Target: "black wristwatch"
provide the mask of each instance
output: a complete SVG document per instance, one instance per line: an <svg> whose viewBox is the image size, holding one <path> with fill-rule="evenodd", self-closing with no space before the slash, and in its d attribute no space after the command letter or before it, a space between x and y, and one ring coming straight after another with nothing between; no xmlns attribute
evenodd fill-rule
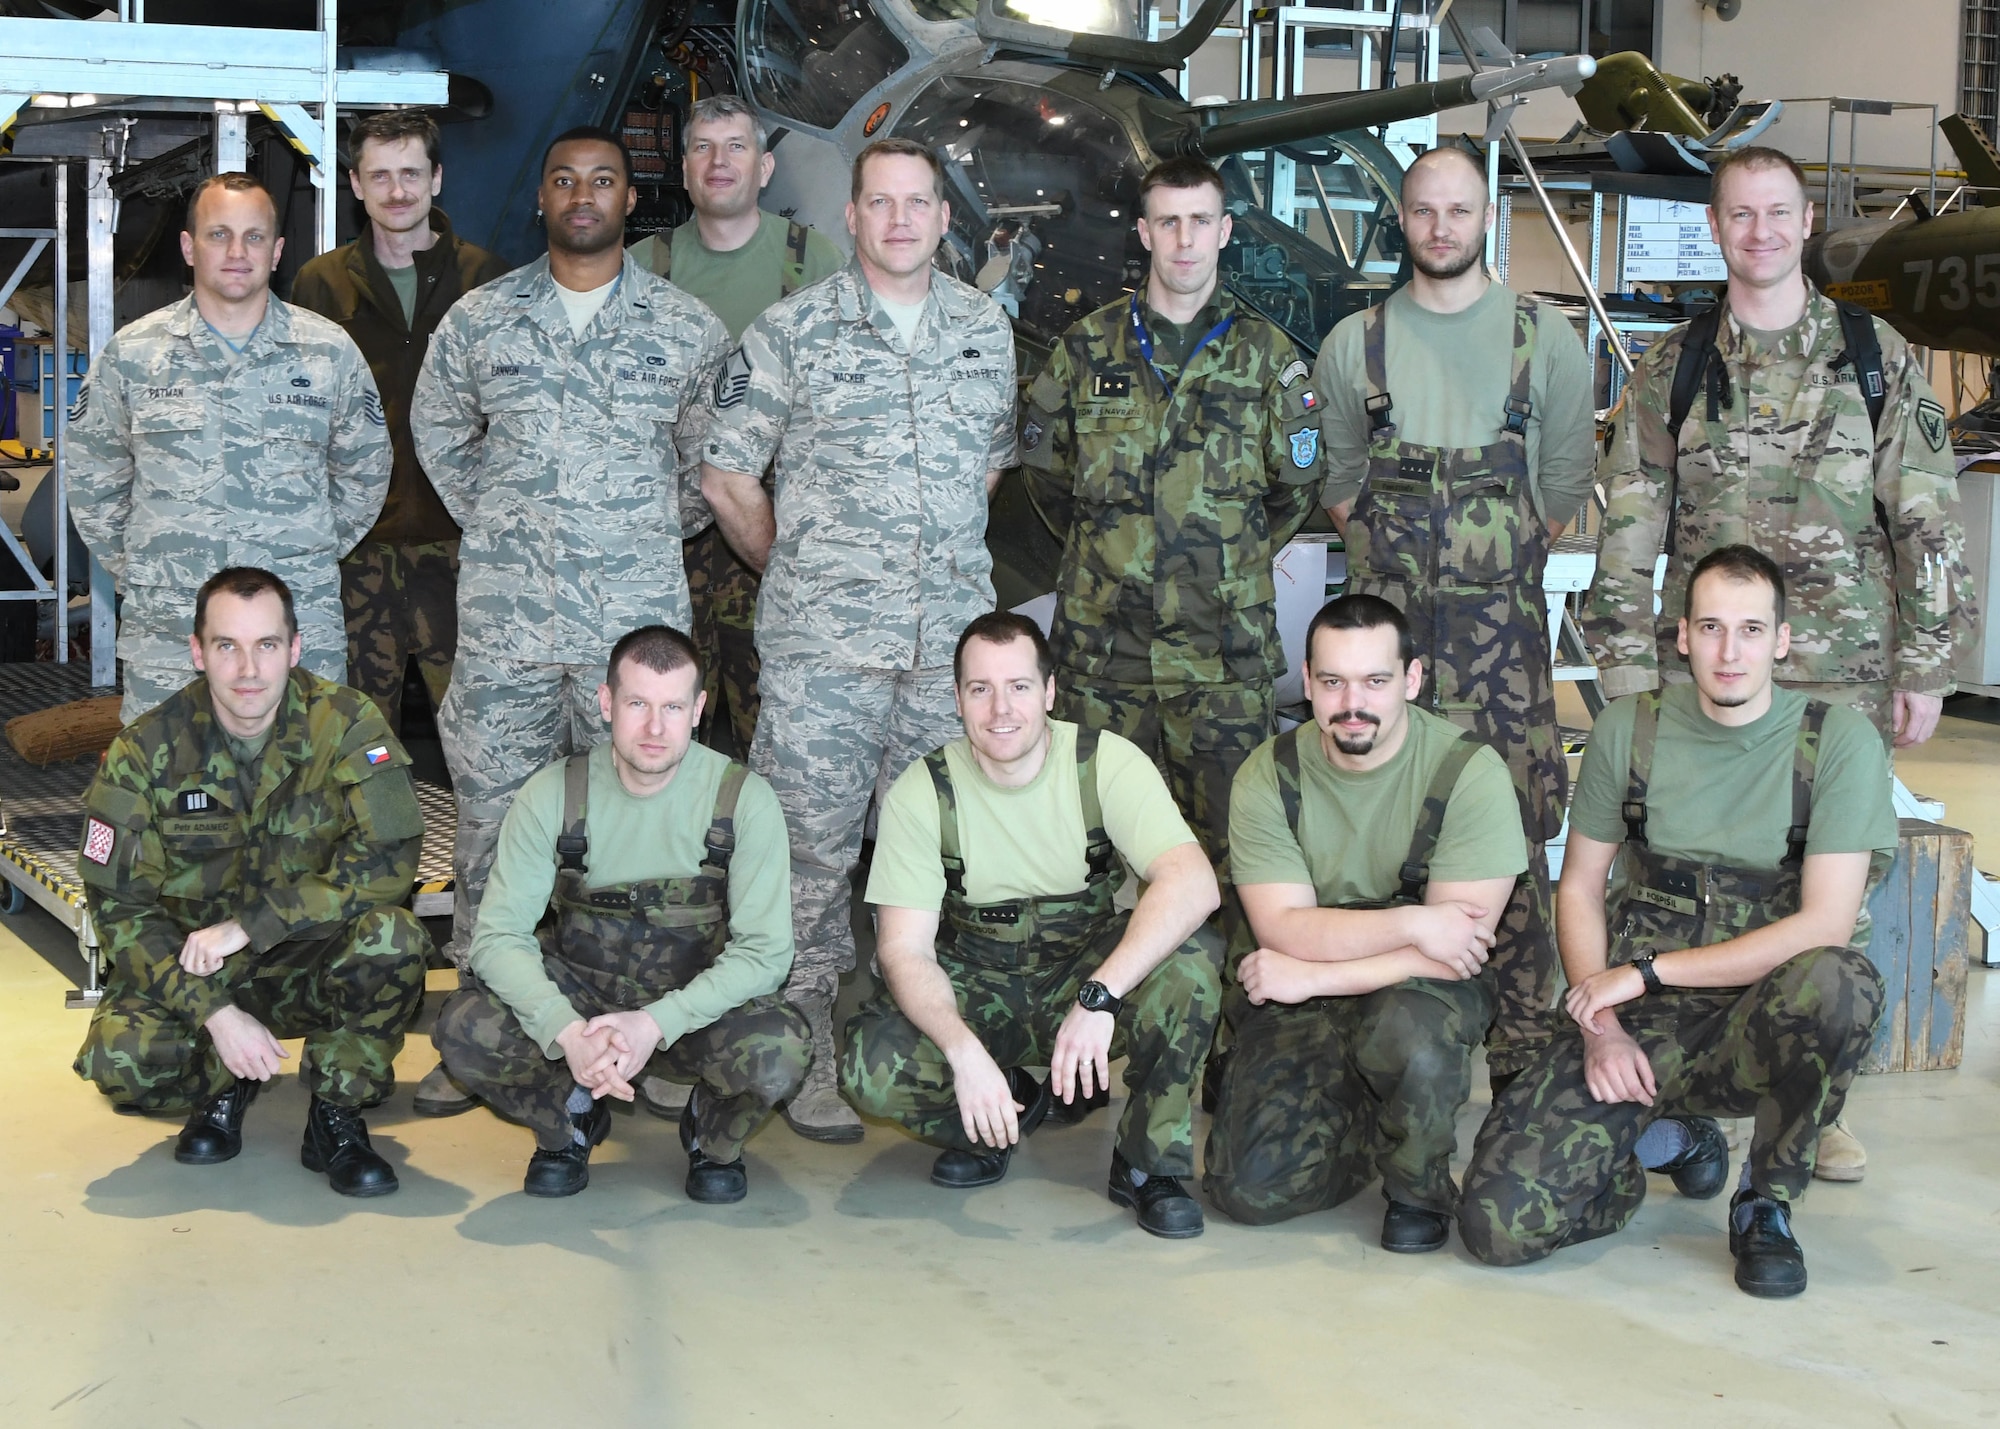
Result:
<svg viewBox="0 0 2000 1429"><path fill-rule="evenodd" d="M1663 992L1663 985L1654 966L1655 955L1648 954L1633 958L1631 964L1640 974L1646 993L1657 994Z"/></svg>
<svg viewBox="0 0 2000 1429"><path fill-rule="evenodd" d="M1084 982L1078 990L1077 1004L1087 1011L1117 1013L1122 1009L1122 999L1112 994L1102 982L1093 980Z"/></svg>

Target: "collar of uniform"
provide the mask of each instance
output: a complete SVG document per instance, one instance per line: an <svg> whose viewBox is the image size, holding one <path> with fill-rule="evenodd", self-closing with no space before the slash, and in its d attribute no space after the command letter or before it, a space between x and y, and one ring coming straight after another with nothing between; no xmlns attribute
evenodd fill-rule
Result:
<svg viewBox="0 0 2000 1429"><path fill-rule="evenodd" d="M1775 352L1764 354L1766 361L1780 361L1799 356L1808 356L1821 350L1823 337L1838 334L1839 320L1834 304L1807 279L1807 301L1800 324L1794 330L1798 346L1795 351L1790 338ZM1739 361L1744 357L1747 338L1733 310L1726 308L1726 320L1718 328L1716 348L1726 361Z"/></svg>
<svg viewBox="0 0 2000 1429"><path fill-rule="evenodd" d="M294 329L290 306L273 293L268 295L266 313L246 343L241 354L245 359L266 352L271 344L292 342ZM170 314L166 323L168 331L176 336L197 342L206 339L213 342L224 356L234 356L218 336L212 333L196 305L194 296L191 292Z"/></svg>
<svg viewBox="0 0 2000 1429"><path fill-rule="evenodd" d="M309 675L302 667L293 667L289 674L286 693L261 758L262 772L252 803L263 801L281 782L292 767L310 761ZM210 783L232 803L240 772L226 734L215 714L205 674L192 716Z"/></svg>
<svg viewBox="0 0 2000 1429"><path fill-rule="evenodd" d="M879 317L876 326L885 332L893 326L862 270L859 256L850 258L845 268L835 276L842 319L852 322L867 316L873 320ZM947 275L933 266L926 302L934 297L941 312L948 318L961 318L972 312L971 304Z"/></svg>
<svg viewBox="0 0 2000 1429"><path fill-rule="evenodd" d="M359 236L347 245L346 266L360 289L381 304L387 298L395 298L384 269L373 248L373 223L368 221ZM429 227L437 239L430 248L415 252L412 257L420 274L450 261L455 245L455 235L447 215L441 208L433 206L428 215ZM400 302L396 302L396 313L400 316Z"/></svg>
<svg viewBox="0 0 2000 1429"><path fill-rule="evenodd" d="M546 253L514 274L513 301L518 308L548 332L566 339L570 338L568 313L562 304ZM594 323L615 307L620 318L651 314L649 282L659 282L628 253L622 255L618 284ZM612 331L622 324L614 318Z"/></svg>
<svg viewBox="0 0 2000 1429"><path fill-rule="evenodd" d="M1242 317L1241 311L1227 288L1219 279L1208 301L1188 326L1195 326L1198 332L1205 332L1227 317ZM1171 321L1150 303L1150 278L1147 278L1138 291L1139 301L1144 311L1157 314L1164 320Z"/></svg>

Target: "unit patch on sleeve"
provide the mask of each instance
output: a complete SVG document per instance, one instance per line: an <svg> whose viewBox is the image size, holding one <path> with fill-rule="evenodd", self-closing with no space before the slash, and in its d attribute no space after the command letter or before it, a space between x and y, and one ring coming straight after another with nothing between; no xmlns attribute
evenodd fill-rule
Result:
<svg viewBox="0 0 2000 1429"><path fill-rule="evenodd" d="M1915 414L1916 424L1934 453L1943 451L1947 441L1947 419L1943 406L1933 399L1926 398L1919 401Z"/></svg>
<svg viewBox="0 0 2000 1429"><path fill-rule="evenodd" d="M84 858L100 865L108 865L112 855L115 839L114 829L111 825L93 817L88 819L82 853Z"/></svg>
<svg viewBox="0 0 2000 1429"><path fill-rule="evenodd" d="M1320 434L1317 426L1309 426L1291 435L1291 460L1297 469L1309 469L1316 461Z"/></svg>
<svg viewBox="0 0 2000 1429"><path fill-rule="evenodd" d="M1038 422L1030 420L1023 426L1021 434L1021 442L1025 450L1032 451L1038 449L1044 434L1044 427Z"/></svg>

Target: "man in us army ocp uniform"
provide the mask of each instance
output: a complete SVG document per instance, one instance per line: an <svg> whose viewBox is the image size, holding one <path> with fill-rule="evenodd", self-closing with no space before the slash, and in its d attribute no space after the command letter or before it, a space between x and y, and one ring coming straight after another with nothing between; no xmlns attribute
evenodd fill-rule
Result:
<svg viewBox="0 0 2000 1429"><path fill-rule="evenodd" d="M949 219L938 156L906 140L871 143L856 159L847 214L857 257L835 277L777 303L749 327L708 393L702 485L732 546L765 577L757 611L763 702L750 765L773 783L790 832L797 955L786 993L813 1027L815 1062L804 1088L782 1111L794 1130L815 1140L854 1141L863 1129L835 1086L832 1008L840 975L854 964L849 893L870 800L909 764L954 735L951 653L965 623L992 607L991 558L984 543L988 496L1014 458L1014 364L1012 330L997 302L931 266ZM775 501L765 495L759 474L776 459Z"/></svg>
<svg viewBox="0 0 2000 1429"><path fill-rule="evenodd" d="M1046 522L1064 544L1051 637L1059 668L1057 715L1086 727L1113 730L1155 758L1208 856L1227 879L1229 783L1241 761L1275 730L1275 681L1285 666L1276 624L1274 557L1310 512L1319 476L1318 432L1307 367L1281 329L1239 303L1218 280L1219 254L1232 232L1219 173L1202 161L1183 158L1157 165L1142 181L1137 229L1152 261L1144 286L1072 325L1029 390L1021 440L1025 485Z"/></svg>
<svg viewBox="0 0 2000 1429"><path fill-rule="evenodd" d="M680 537L700 501L676 448L676 433L694 389L726 352L726 334L714 314L624 255L623 220L636 200L623 143L607 131L579 128L556 138L544 155L538 200L549 241L548 255L461 299L437 330L417 385L411 424L418 455L449 512L462 528L458 653L439 725L458 803L452 959L465 964L502 817L516 789L551 758L588 747L602 736L595 691L604 681L603 654L622 633L642 625L688 623ZM466 1110L472 1102L435 1072L418 1088L417 1109L433 1116Z"/></svg>
<svg viewBox="0 0 2000 1429"><path fill-rule="evenodd" d="M1483 264L1484 238L1494 219L1482 163L1454 144L1422 154L1405 175L1400 214L1414 270L1411 282L1385 302L1341 322L1319 352L1313 382L1324 403L1325 502L1347 545L1348 589L1387 598L1411 621L1427 680L1418 701L1493 745L1512 771L1529 847L1529 869L1514 888L1493 952L1494 1023L1487 1037L1488 1075L1499 1086L1524 1066L1543 1037L1557 968L1546 845L1561 826L1567 779L1555 709L1552 648L1542 577L1551 541L1589 496L1596 448L1589 363L1566 315L1490 279Z"/></svg>
<svg viewBox="0 0 2000 1429"><path fill-rule="evenodd" d="M116 333L91 366L70 425L71 511L79 532L123 593L117 652L124 665L121 716L128 723L184 685L190 624L186 596L222 567L255 566L276 571L294 591L305 667L335 683L346 680L347 654L337 563L370 529L389 489L391 452L382 403L361 352L338 326L273 297L268 284L284 248L271 196L248 174L228 173L205 178L191 197L181 251L194 272L191 296L140 318Z"/></svg>
<svg viewBox="0 0 2000 1429"><path fill-rule="evenodd" d="M204 582L193 601L191 648L198 677L114 739L84 799L86 822L77 868L107 960L107 984L74 1067L122 1109L146 1112L192 1110L174 1151L181 1164L214 1165L239 1155L247 1106L290 1056L277 1038L304 1037L300 1074L312 1094L300 1160L344 1196L381 1196L397 1189L395 1170L373 1149L359 1112L389 1096L404 1028L422 1000L428 935L404 903L414 879L423 825L405 754L368 697L302 669L291 591L269 571L231 567Z"/></svg>
<svg viewBox="0 0 2000 1429"><path fill-rule="evenodd" d="M1752 544L1778 562L1787 586L1791 641L1775 672L1781 686L1862 711L1893 747L1913 747L1932 736L1952 681L1953 620L1971 621L1975 596L1963 566L1964 539L1946 418L1908 344L1885 323L1856 308L1844 311L1803 277L1801 256L1814 217L1797 164L1774 149L1748 147L1719 160L1712 179L1711 225L1731 278L1719 314L1678 327L1648 349L1632 377L1601 472L1607 499L1603 542L1582 623L1605 695L1614 698L1684 677L1674 649L1689 571L1708 552L1733 543ZM1827 1134L1817 1173L1826 1179L1859 1180L1866 1167L1866 1151L1843 1126ZM1655 560L1664 548L1668 562L1657 617L1652 603ZM1676 380L1685 369L1692 382L1675 432ZM1879 383L1879 419L1863 386ZM1859 370L1871 339L1880 361Z"/></svg>
<svg viewBox="0 0 2000 1429"><path fill-rule="evenodd" d="M801 222L761 210L758 199L778 163L755 111L739 95L719 94L697 101L690 112L684 148L683 178L694 216L671 232L650 235L632 246L633 257L711 307L737 342L750 323L775 302L840 270L845 260L833 242ZM734 553L717 525L688 539L685 554L693 616L692 634L703 653L707 701L702 738L710 745L740 756L749 750L755 731L759 664L753 636L758 575Z"/></svg>

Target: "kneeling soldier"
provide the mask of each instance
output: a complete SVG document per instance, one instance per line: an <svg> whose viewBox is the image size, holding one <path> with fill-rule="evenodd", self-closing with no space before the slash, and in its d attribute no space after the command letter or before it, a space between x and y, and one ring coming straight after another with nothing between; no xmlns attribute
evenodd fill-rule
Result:
<svg viewBox="0 0 2000 1429"><path fill-rule="evenodd" d="M88 792L79 872L109 967L105 991L75 1065L124 1111L194 1110L174 1149L177 1161L206 1166L238 1155L247 1105L290 1055L277 1038L304 1037L301 1075L312 1095L300 1161L345 1195L376 1196L397 1190L396 1173L372 1148L360 1112L394 1090L393 1060L423 996L427 934L403 903L415 878L423 825L405 754L370 698L297 668L301 646L290 588L266 570L230 567L208 580L197 592L191 648L198 678L126 728L112 743Z"/></svg>
<svg viewBox="0 0 2000 1429"><path fill-rule="evenodd" d="M1559 948L1571 986L1565 1005L1573 1023L1501 1097L1478 1135L1459 1218L1467 1248L1487 1263L1515 1266L1623 1228L1646 1195L1646 1169L1669 1171L1684 1194L1712 1197L1726 1184L1728 1149L1710 1116L1757 1118L1728 1225L1738 1287L1762 1298L1799 1294L1807 1276L1789 1214L1810 1183L1820 1133L1838 1117L1884 1001L1883 985L1867 956L1866 892L1891 860L1898 841L1882 744L1864 716L1773 685L1773 668L1789 648L1782 574L1767 556L1743 545L1719 548L1694 566L1677 639L1694 681L1617 700L1598 717L1581 767L1557 903Z"/></svg>
<svg viewBox="0 0 2000 1429"><path fill-rule="evenodd" d="M1447 1167L1455 1146L1455 1119L1470 1092L1471 1059L1495 1016L1496 992L1488 958L1517 877L1529 866L1522 824L1507 767L1496 751L1415 704L1426 675L1402 613L1380 597L1353 594L1325 605L1308 627L1305 675L1316 723L1268 741L1246 761L1233 784L1229 825L1237 886L1259 946L1240 966L1230 1014L1238 1037L1223 1074L1208 1147L1205 1188L1220 1209L1239 1221L1261 1225L1338 1205L1381 1176L1388 1205L1380 1244L1399 1254L1432 1251L1444 1245L1457 1194Z"/></svg>
<svg viewBox="0 0 2000 1429"><path fill-rule="evenodd" d="M450 1073L492 1107L530 1127L538 1141L523 1186L529 1196L567 1197L588 1185L590 1151L611 1129L607 1095L631 1102L642 1069L698 1083L680 1117L690 1199L711 1203L739 1202L748 1192L740 1148L776 1105L798 1088L810 1059L809 1033L801 1016L776 996L792 961L788 841L776 797L759 775L691 741L704 705L700 660L686 635L657 624L629 632L614 645L598 700L610 741L547 766L525 783L506 815L470 953L472 983L445 1003L434 1040ZM536 927L553 907L553 928L538 940Z"/></svg>
<svg viewBox="0 0 2000 1429"><path fill-rule="evenodd" d="M1221 897L1213 872L1154 766L1128 741L1046 717L1055 700L1052 655L1039 627L1019 615L997 611L972 620L958 642L954 665L957 708L966 734L912 766L897 780L882 808L867 901L877 905L879 960L885 986L848 1024L842 1084L859 1110L893 1119L943 1151L931 1172L935 1184L956 1189L992 1184L1004 1177L1013 1147L1041 1121L1056 1094L1071 1107L1108 1085L1110 1059L1129 1055L1124 1081L1130 1093L1112 1155L1108 1194L1152 1234L1179 1239L1201 1234L1203 1213L1179 1182L1193 1174L1191 1093L1208 1048L1220 1002L1221 943L1203 926ZM1122 861L1140 872L1145 888L1130 914L1114 908ZM1039 1085L1024 1066L1049 1064L1049 1083Z"/></svg>

